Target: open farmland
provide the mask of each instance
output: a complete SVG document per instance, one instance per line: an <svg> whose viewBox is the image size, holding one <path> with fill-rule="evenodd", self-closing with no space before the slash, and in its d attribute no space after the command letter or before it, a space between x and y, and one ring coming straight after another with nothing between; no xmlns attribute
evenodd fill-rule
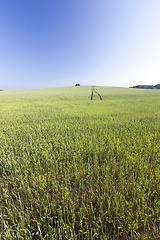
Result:
<svg viewBox="0 0 160 240"><path fill-rule="evenodd" d="M157 239L160 235L160 99L160 90L149 90L101 87L94 88L102 95L102 102L94 92L93 101L90 100L92 87L88 86L76 87L56 88L16 91L0 91L0 226L0 239L92 239Z"/></svg>

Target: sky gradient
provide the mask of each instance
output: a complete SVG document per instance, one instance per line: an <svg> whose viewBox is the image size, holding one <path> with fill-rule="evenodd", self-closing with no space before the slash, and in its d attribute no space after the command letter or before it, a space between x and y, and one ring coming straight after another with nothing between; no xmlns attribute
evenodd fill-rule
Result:
<svg viewBox="0 0 160 240"><path fill-rule="evenodd" d="M71 86L76 84L87 85L115 86L124 87L134 86L140 84L160 84L160 0L120 0L22 0L0 0L0 89L8 90Z"/></svg>

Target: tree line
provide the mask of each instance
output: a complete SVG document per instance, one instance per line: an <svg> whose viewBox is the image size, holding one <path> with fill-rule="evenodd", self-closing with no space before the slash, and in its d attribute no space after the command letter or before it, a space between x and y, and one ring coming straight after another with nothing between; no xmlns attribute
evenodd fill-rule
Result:
<svg viewBox="0 0 160 240"><path fill-rule="evenodd" d="M134 88L147 89L160 89L160 84L155 84L157 85L139 85L130 87L130 88Z"/></svg>

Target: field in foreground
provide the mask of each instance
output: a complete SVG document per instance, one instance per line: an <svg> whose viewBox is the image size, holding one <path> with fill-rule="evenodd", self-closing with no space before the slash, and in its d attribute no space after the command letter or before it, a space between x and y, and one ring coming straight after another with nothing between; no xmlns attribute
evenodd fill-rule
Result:
<svg viewBox="0 0 160 240"><path fill-rule="evenodd" d="M19 91L6 91L0 92L0 189L0 239L82 239L158 239L160 235L160 99L160 90L147 90L99 87L94 88L103 96L101 102L96 94L91 102L90 98L92 87L88 86L78 87L56 88Z"/></svg>

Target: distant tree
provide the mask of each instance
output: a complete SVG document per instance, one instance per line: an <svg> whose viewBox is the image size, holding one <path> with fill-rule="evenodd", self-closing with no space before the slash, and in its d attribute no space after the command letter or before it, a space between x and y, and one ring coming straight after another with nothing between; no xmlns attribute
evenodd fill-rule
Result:
<svg viewBox="0 0 160 240"><path fill-rule="evenodd" d="M160 89L160 84L156 84L155 87L156 89Z"/></svg>
<svg viewBox="0 0 160 240"><path fill-rule="evenodd" d="M75 86L80 86L80 84L76 84Z"/></svg>

